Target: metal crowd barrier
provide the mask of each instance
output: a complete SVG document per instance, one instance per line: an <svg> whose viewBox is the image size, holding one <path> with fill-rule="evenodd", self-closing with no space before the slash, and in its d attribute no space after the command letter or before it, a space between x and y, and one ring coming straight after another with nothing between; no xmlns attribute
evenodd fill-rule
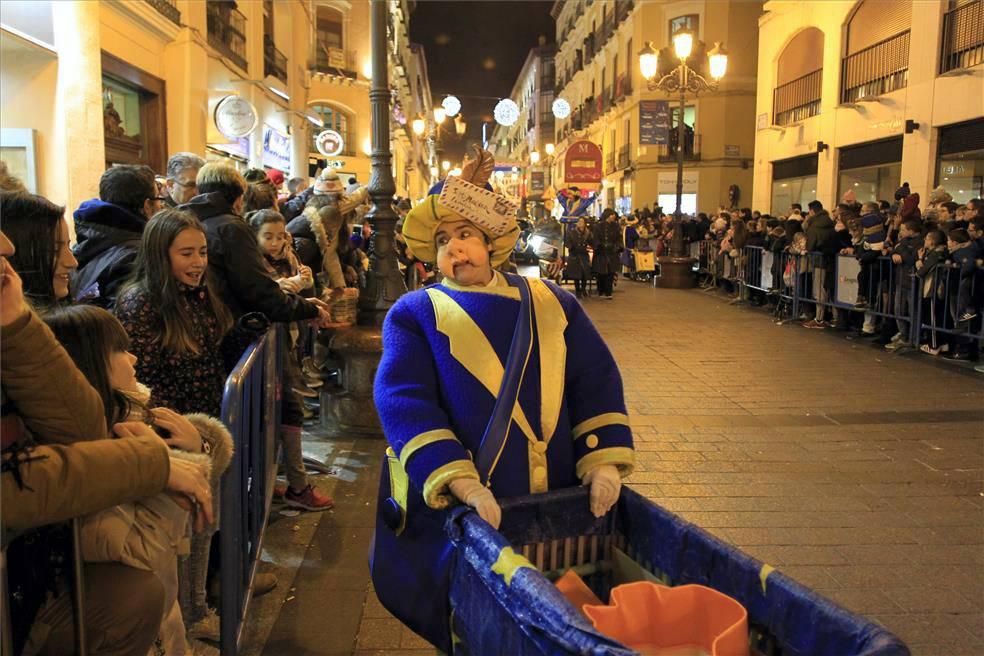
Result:
<svg viewBox="0 0 984 656"><path fill-rule="evenodd" d="M287 345L285 324L273 324L269 330L248 347L227 380L222 403L222 420L231 432L235 450L231 463L222 480L220 521L221 587L219 612L221 623L221 653L225 656L236 656L239 652L242 632L251 599L253 582L262 549L262 539L268 520L277 468L277 431L280 425L282 376Z"/></svg>
<svg viewBox="0 0 984 656"><path fill-rule="evenodd" d="M944 262L921 277L915 276L913 285L919 302L914 303L913 325L929 334L931 346L936 347L938 334L952 337L963 337L975 339L979 342L984 342L984 322L981 317L984 310L984 269L977 267L970 277L961 279L959 265ZM969 322L958 322L961 313L969 308L977 309L977 317Z"/></svg>
<svg viewBox="0 0 984 656"><path fill-rule="evenodd" d="M784 252L776 254L759 247L746 247L735 265L736 278L741 286L774 295L790 306L792 319L798 318L801 304L821 305L832 310L862 312L907 325L906 341L918 346L924 331L931 334L934 346L937 334L984 341L981 316L984 304L984 271L978 266L970 276L960 277L959 266L951 263L942 264L922 277L895 264L888 255L862 265L854 255L825 255L818 253L795 255ZM959 314L970 308L976 309L978 316L969 322L958 322ZM727 270L722 277L728 279Z"/></svg>

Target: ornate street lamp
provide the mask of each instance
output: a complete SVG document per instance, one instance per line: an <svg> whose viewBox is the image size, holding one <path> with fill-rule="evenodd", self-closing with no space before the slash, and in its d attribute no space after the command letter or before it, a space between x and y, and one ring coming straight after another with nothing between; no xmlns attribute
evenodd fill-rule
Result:
<svg viewBox="0 0 984 656"><path fill-rule="evenodd" d="M673 49L667 47L658 52L649 41L639 53L639 66L649 91L661 90L669 94L679 93L679 110L676 152L677 173L676 182L676 208L673 221L673 232L669 256L660 258L661 271L660 286L677 288L693 286L692 260L686 252L682 231L682 211L684 148L686 134L684 118L687 91L696 95L701 92L717 90L720 79L725 75L727 67L727 53L718 41L708 55L708 77L704 77L695 67L702 66L699 62L688 63L696 45L703 45L688 31L682 30L673 35ZM676 66L661 76L660 62L663 58Z"/></svg>
<svg viewBox="0 0 984 656"><path fill-rule="evenodd" d="M537 165L540 160L540 153L535 150L531 151L529 156L530 158L531 165Z"/></svg>
<svg viewBox="0 0 984 656"><path fill-rule="evenodd" d="M396 189L392 173L392 155L390 149L390 104L391 94L388 83L387 2L383 0L370 0L371 85L369 94L371 113L371 174L367 187L371 206L365 217L372 226L369 266L359 297L358 325L337 331L330 336L329 347L342 362L341 392L322 393L321 416L322 427L332 434L383 436L373 400L373 378L382 353L381 326L387 311L406 290L403 276L399 271L395 245L394 229L398 217L392 205Z"/></svg>
<svg viewBox="0 0 984 656"><path fill-rule="evenodd" d="M446 110L442 107L435 107L433 111L433 115L435 123L439 125L443 123L447 117Z"/></svg>
<svg viewBox="0 0 984 656"><path fill-rule="evenodd" d="M412 122L412 129L415 135L419 136L423 136L426 131L426 121L422 115L418 114L418 115Z"/></svg>

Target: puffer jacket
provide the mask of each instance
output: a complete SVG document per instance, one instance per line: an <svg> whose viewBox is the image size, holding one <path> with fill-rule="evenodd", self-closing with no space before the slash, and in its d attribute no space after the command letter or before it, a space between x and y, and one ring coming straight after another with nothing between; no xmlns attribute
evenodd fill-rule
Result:
<svg viewBox="0 0 984 656"><path fill-rule="evenodd" d="M837 246L838 242L835 233L835 227L833 222L828 213L824 209L811 218L806 229L807 245L807 251L812 252L819 252L825 255L834 255L837 251Z"/></svg>
<svg viewBox="0 0 984 656"><path fill-rule="evenodd" d="M72 251L79 263L72 281L72 292L75 299L110 309L115 305L117 293L132 271L147 219L123 207L96 199L92 199L82 203L73 214L78 243Z"/></svg>
<svg viewBox="0 0 984 656"><path fill-rule="evenodd" d="M616 274L620 271L621 265L618 254L623 250L622 231L617 222L602 221L597 224L592 231L592 246L594 250L594 256L592 262L592 272L599 274Z"/></svg>
<svg viewBox="0 0 984 656"><path fill-rule="evenodd" d="M302 213L307 203L314 193L313 186L306 189L289 200L280 207L280 212L284 217L287 223Z"/></svg>
<svg viewBox="0 0 984 656"><path fill-rule="evenodd" d="M283 292L270 275L253 232L241 217L233 212L230 204L217 192L197 196L179 208L193 212L205 227L208 247L209 265L218 294L237 318L248 312L261 312L271 321L285 322L312 319L318 317L318 308L297 295Z"/></svg>
<svg viewBox="0 0 984 656"><path fill-rule="evenodd" d="M160 636L166 653L181 656L185 647L185 631L178 601L179 586L177 568L177 555L189 553L189 515L169 494L158 494L115 506L86 517L81 524L81 549L83 559L88 562L118 562L128 566L153 572L164 588L165 595ZM228 466L232 455L232 438L227 429L215 419L202 415L185 415L209 446L210 455L169 449L169 459L194 462L206 468L214 491L215 483ZM127 394L142 406L149 401L150 391L142 385L140 391ZM132 412L128 420L139 420L141 412Z"/></svg>

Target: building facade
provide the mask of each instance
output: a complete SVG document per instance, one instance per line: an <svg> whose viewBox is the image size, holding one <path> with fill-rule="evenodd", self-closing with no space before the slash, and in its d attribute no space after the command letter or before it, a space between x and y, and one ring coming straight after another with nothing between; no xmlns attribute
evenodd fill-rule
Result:
<svg viewBox="0 0 984 656"><path fill-rule="evenodd" d="M552 177L557 187L565 184L564 155L572 144L583 139L597 144L603 152L603 178L599 187L600 207L614 207L624 212L635 208L660 206L669 213L675 208L676 170L675 140L680 118L679 97L659 91L648 91L639 69L639 53L648 40L658 49L672 45L671 36L680 29L688 29L710 49L717 41L729 48L728 71L716 91L694 96L688 93L682 118L688 136L682 147L685 155L683 212L708 211L730 203L729 189L736 188L740 204L751 192L754 136L755 90L758 50L756 30L763 3L738 0L616 0L610 3L597 0L557 0L551 12L557 23L556 94L568 102L572 111L566 119L556 121ZM653 133L650 114L655 107L667 118L661 135Z"/></svg>
<svg viewBox="0 0 984 656"><path fill-rule="evenodd" d="M106 167L119 163L147 164L162 175L169 153L190 150L210 160L228 160L239 167L277 168L289 176L310 175L327 166L364 184L370 179L370 92L369 3L340 0L253 0L200 2L196 0L122 0L114 2L15 0L4 3L0 39L3 58L0 67L0 119L4 160L39 193L71 208L96 195L99 177ZM399 100L408 56L407 23L412 5L406 0L392 0L390 11L390 85ZM401 138L406 129L393 117L394 175L399 195L408 195L423 185L414 179L417 144ZM316 136L331 129L339 136L328 141L327 155L318 150Z"/></svg>
<svg viewBox="0 0 984 656"><path fill-rule="evenodd" d="M530 50L510 95L519 108L519 117L512 126L496 125L489 147L502 164L514 163L521 168L520 175L513 175L512 171L503 171L500 177L500 183L511 195L532 200L541 200L546 189L550 184L550 156L547 150L552 150L555 137L555 120L551 109L554 98L556 45L543 42L539 46Z"/></svg>
<svg viewBox="0 0 984 656"><path fill-rule="evenodd" d="M785 213L793 202L805 203L816 198L828 206L839 201L850 190L859 201L893 199L894 192L904 181L927 202L929 191L940 184L960 203L984 193L984 2L980 0L897 0L889 2L847 0L809 3L769 1L760 20L754 206L763 211Z"/></svg>

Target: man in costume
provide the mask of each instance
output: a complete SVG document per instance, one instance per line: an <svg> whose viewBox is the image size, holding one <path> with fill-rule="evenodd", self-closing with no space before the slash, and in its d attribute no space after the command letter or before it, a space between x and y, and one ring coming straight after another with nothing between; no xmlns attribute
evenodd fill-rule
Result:
<svg viewBox="0 0 984 656"><path fill-rule="evenodd" d="M462 175L440 184L404 218L402 235L414 257L436 264L445 277L442 283L404 295L388 313L383 330L383 354L375 382L375 401L390 448L381 486L380 509L372 566L378 596L391 612L446 653L450 649L448 571L453 550L443 532L444 509L457 502L470 506L496 529L502 516L497 500L580 485L590 486L590 511L601 518L618 499L622 478L633 468L634 452L619 370L609 350L574 296L553 284L495 271L510 255L518 234L513 204L486 185L494 165L491 155L483 150L464 166ZM511 414L488 471L482 471L482 447L509 365L509 356L527 282L532 313L526 317L532 334Z"/></svg>

